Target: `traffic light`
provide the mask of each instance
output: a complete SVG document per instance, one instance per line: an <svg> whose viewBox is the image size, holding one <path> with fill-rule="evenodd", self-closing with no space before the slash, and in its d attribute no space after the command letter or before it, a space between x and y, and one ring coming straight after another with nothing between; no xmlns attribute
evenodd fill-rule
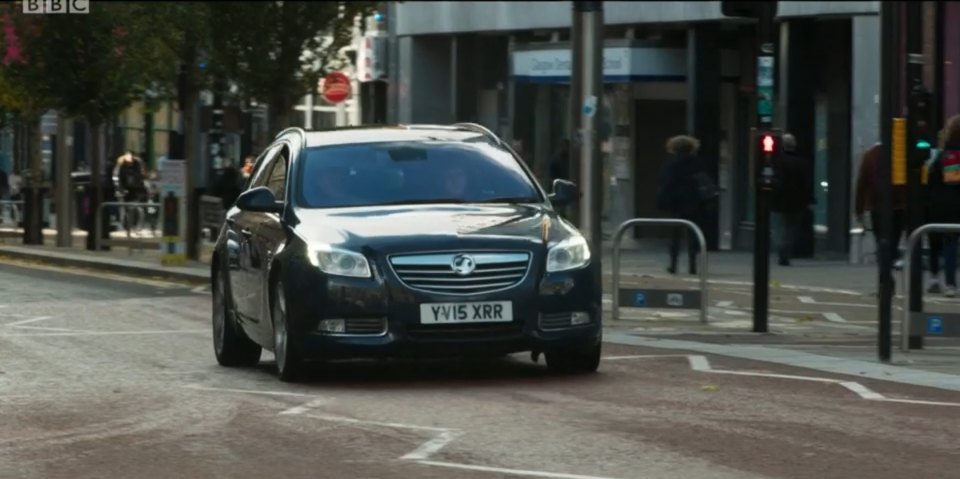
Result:
<svg viewBox="0 0 960 479"><path fill-rule="evenodd" d="M931 93L924 88L918 88L911 92L908 108L908 113L910 132L916 149L928 150L932 147L931 143L932 97Z"/></svg>
<svg viewBox="0 0 960 479"><path fill-rule="evenodd" d="M775 181L774 165L779 162L782 155L782 135L780 131L775 129L759 131L757 135L757 158L758 174L759 178L758 185L762 190L769 190L773 188Z"/></svg>
<svg viewBox="0 0 960 479"><path fill-rule="evenodd" d="M721 10L723 15L729 17L761 18L767 15L771 17L775 17L777 13L777 2L773 1L721 1Z"/></svg>

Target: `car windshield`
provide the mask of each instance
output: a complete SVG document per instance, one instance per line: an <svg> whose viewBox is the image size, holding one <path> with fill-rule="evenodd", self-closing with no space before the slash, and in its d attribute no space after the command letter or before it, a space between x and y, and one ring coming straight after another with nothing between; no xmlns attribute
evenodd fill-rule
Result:
<svg viewBox="0 0 960 479"><path fill-rule="evenodd" d="M505 149L487 142L437 141L423 141L383 142L316 147L307 149L299 177L299 203L305 208L328 208L377 205L449 203L527 203L543 201L540 193L511 153Z"/></svg>

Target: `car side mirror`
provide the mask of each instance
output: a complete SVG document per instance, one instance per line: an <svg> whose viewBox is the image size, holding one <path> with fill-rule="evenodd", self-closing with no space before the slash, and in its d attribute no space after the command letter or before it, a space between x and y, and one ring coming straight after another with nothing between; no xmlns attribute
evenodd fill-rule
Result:
<svg viewBox="0 0 960 479"><path fill-rule="evenodd" d="M275 196L271 190L265 186L261 186L244 192L237 199L235 205L240 209L244 211L254 212L273 213L280 214L283 210L283 204L278 202Z"/></svg>
<svg viewBox="0 0 960 479"><path fill-rule="evenodd" d="M579 193L576 184L568 180L556 179L553 183L553 193L549 196L550 202L557 206L566 206L577 202L579 198Z"/></svg>

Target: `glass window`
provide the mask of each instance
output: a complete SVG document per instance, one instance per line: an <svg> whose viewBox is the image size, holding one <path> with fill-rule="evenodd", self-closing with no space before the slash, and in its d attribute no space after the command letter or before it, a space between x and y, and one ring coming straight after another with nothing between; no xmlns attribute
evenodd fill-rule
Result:
<svg viewBox="0 0 960 479"><path fill-rule="evenodd" d="M266 186L273 191L275 198L279 201L283 201L285 198L287 173L287 165L286 150L284 149L281 154L278 155L273 163L273 167Z"/></svg>
<svg viewBox="0 0 960 479"><path fill-rule="evenodd" d="M275 145L267 149L255 163L254 172L249 183L249 188L257 188L255 187L265 186L272 166L272 161L279 149L283 145Z"/></svg>
<svg viewBox="0 0 960 479"><path fill-rule="evenodd" d="M485 140L465 142L437 141L388 142L315 147L307 150L299 178L300 205L310 208L324 208L392 204L437 203L508 203L541 202L543 198L530 178L510 152Z"/></svg>

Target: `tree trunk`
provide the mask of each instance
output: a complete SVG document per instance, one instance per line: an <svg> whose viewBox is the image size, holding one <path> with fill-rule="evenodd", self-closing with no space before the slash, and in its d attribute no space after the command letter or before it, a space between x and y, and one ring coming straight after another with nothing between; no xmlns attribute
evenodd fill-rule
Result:
<svg viewBox="0 0 960 479"><path fill-rule="evenodd" d="M90 220L87 238L87 250L96 250L95 236L99 233L101 238L109 238L109 216L106 211L99 213L101 204L103 203L105 186L104 181L105 177L112 179L112 173L105 176L103 148L104 144L104 133L103 128L104 122L98 118L87 118L89 130L90 145L89 149L91 157L87 159L90 166L90 188L92 192L89 205ZM96 231L97 215L100 215L100 232ZM99 250L108 250L110 246L101 246Z"/></svg>
<svg viewBox="0 0 960 479"><path fill-rule="evenodd" d="M39 115L29 115L25 125L25 141L28 169L21 174L23 188L21 189L23 200L24 233L23 244L30 245L43 245L43 229L42 225L43 209L43 198L41 189L43 176L42 171L42 139Z"/></svg>

